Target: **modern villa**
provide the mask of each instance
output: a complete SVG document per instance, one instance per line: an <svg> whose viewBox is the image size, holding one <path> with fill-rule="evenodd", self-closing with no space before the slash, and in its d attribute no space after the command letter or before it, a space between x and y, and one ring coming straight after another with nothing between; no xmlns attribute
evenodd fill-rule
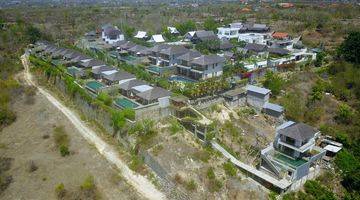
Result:
<svg viewBox="0 0 360 200"><path fill-rule="evenodd" d="M116 42L124 40L124 34L115 26L110 25L106 25L102 27L102 36L101 36L103 40L104 41L109 44L112 44Z"/></svg>
<svg viewBox="0 0 360 200"><path fill-rule="evenodd" d="M302 179L317 169L317 164L321 159L325 155L326 151L315 145L316 140L319 136L320 132L314 128L304 123L297 123L292 121L288 121L281 125L276 130L276 134L274 142L268 146L268 147L261 151L261 157L262 159L260 168L270 174L279 179L285 179L292 182Z"/></svg>

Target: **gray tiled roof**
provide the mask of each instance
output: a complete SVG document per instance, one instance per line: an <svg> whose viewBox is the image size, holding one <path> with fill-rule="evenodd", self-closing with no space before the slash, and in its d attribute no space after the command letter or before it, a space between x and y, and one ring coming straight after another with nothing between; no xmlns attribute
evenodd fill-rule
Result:
<svg viewBox="0 0 360 200"><path fill-rule="evenodd" d="M263 108L266 109L272 110L280 113L284 111L284 108L282 106L275 104L267 102L267 103L264 104Z"/></svg>
<svg viewBox="0 0 360 200"><path fill-rule="evenodd" d="M118 41L112 44L113 47L118 47L128 42L129 41L123 40L119 41Z"/></svg>
<svg viewBox="0 0 360 200"><path fill-rule="evenodd" d="M127 90L127 91L131 89L133 87L142 85L146 85L149 84L144 81L136 79L134 79L123 83L119 85L120 89Z"/></svg>
<svg viewBox="0 0 360 200"><path fill-rule="evenodd" d="M147 91L136 94L137 96L141 98L149 101L156 100L156 99L168 96L171 96L171 92L162 88L158 87L154 87L153 89L147 90Z"/></svg>
<svg viewBox="0 0 360 200"><path fill-rule="evenodd" d="M161 55L162 54L169 55L179 55L184 54L189 51L188 49L182 46L176 45L172 46L171 46L168 48L160 50Z"/></svg>
<svg viewBox="0 0 360 200"><path fill-rule="evenodd" d="M251 91L252 92L261 94L265 95L271 92L269 89L259 87L252 85L247 85L246 88L247 91Z"/></svg>
<svg viewBox="0 0 360 200"><path fill-rule="evenodd" d="M104 65L105 66L100 66L93 69L92 68L92 73L95 74L100 74L102 72L106 71L115 70L115 68L113 67L108 66Z"/></svg>
<svg viewBox="0 0 360 200"><path fill-rule="evenodd" d="M278 132L282 135L284 135L293 139L302 141L307 140L313 138L318 131L315 128L303 123L295 123L291 125L279 130Z"/></svg>
<svg viewBox="0 0 360 200"><path fill-rule="evenodd" d="M118 47L122 48L120 49L125 49L126 50L131 48L135 46L136 46L136 44L130 41L128 41Z"/></svg>
<svg viewBox="0 0 360 200"><path fill-rule="evenodd" d="M129 79L135 78L135 76L134 75L124 71L119 71L117 72L116 72L112 74L108 75L104 75L103 78L110 81L119 81Z"/></svg>
<svg viewBox="0 0 360 200"><path fill-rule="evenodd" d="M217 39L217 37L213 31L209 31L201 30L200 31L196 31L194 35L195 36L203 40L206 39L204 40L209 39Z"/></svg>
<svg viewBox="0 0 360 200"><path fill-rule="evenodd" d="M188 50L190 51L176 58L179 60L187 61L187 62L191 61L195 58L200 57L202 54L199 52L195 50Z"/></svg>
<svg viewBox="0 0 360 200"><path fill-rule="evenodd" d="M105 35L112 38L117 36L121 34L121 31L115 27L111 26L108 26L110 27L105 27L107 28L103 29Z"/></svg>
<svg viewBox="0 0 360 200"><path fill-rule="evenodd" d="M291 52L289 50L281 48L270 48L268 49L269 53L281 55L287 55Z"/></svg>
<svg viewBox="0 0 360 200"><path fill-rule="evenodd" d="M267 50L267 46L265 45L252 43L248 43L244 48L244 49L256 52L263 52Z"/></svg>
<svg viewBox="0 0 360 200"><path fill-rule="evenodd" d="M221 57L217 55L203 55L199 57L194 59L194 60L190 63L200 65L205 66L203 65L208 65L212 64L225 62L225 58L223 57Z"/></svg>
<svg viewBox="0 0 360 200"><path fill-rule="evenodd" d="M150 51L155 53L159 52L163 49L169 48L170 46L171 45L164 44L160 44L155 46L151 48L150 47Z"/></svg>
<svg viewBox="0 0 360 200"><path fill-rule="evenodd" d="M128 49L128 51L135 52L136 53L147 49L147 47L139 45L136 45Z"/></svg>
<svg viewBox="0 0 360 200"><path fill-rule="evenodd" d="M86 68L90 68L96 66L100 66L105 65L105 63L101 61L96 59L92 59L92 60L82 63L80 65Z"/></svg>

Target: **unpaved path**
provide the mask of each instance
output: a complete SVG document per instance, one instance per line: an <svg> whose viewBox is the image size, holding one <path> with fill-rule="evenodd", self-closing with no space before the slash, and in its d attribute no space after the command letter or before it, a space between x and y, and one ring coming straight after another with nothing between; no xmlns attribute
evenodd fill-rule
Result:
<svg viewBox="0 0 360 200"><path fill-rule="evenodd" d="M128 167L120 158L119 155L115 149L104 141L91 129L84 123L82 122L76 114L65 106L54 97L48 92L44 89L36 85L32 80L32 76L30 72L28 56L24 54L21 58L25 71L24 76L25 80L29 85L33 85L38 88L39 92L43 95L57 108L71 121L81 134L89 143L94 144L98 151L111 163L112 163L119 168L122 174L121 174L140 194L149 199L160 200L165 199L165 195L155 188L155 186L145 177L135 173L131 170Z"/></svg>

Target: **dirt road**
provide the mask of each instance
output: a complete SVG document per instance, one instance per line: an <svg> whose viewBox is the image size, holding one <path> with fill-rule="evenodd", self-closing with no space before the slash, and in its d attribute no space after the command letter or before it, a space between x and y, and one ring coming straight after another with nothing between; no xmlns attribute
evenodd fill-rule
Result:
<svg viewBox="0 0 360 200"><path fill-rule="evenodd" d="M147 178L136 173L129 169L127 165L120 159L119 155L115 149L104 141L91 129L84 123L80 119L76 114L65 106L54 97L48 92L44 89L36 85L32 80L32 79L29 67L29 61L27 55L22 55L21 59L25 69L24 77L26 81L29 85L33 85L38 88L39 92L43 95L58 109L69 119L84 138L91 144L95 145L96 148L109 162L114 164L121 171L121 175L126 179L128 183L134 187L140 194L146 198L156 200L165 199L165 195L155 188L155 187Z"/></svg>

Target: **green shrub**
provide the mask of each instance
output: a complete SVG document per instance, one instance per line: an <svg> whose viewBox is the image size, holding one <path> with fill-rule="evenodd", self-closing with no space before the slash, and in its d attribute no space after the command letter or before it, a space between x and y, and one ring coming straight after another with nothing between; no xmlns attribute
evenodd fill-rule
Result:
<svg viewBox="0 0 360 200"><path fill-rule="evenodd" d="M66 193L66 191L63 183L58 184L55 188L55 192L58 199L63 199Z"/></svg>
<svg viewBox="0 0 360 200"><path fill-rule="evenodd" d="M169 127L171 135L173 135L180 131L181 129L182 131L182 127L179 122L175 119L171 119L170 124L170 129Z"/></svg>
<svg viewBox="0 0 360 200"><path fill-rule="evenodd" d="M321 199L332 200L336 200L336 199L333 193L325 187L320 184L316 181L312 180L308 180L304 185L305 192L313 197L315 198L313 199Z"/></svg>
<svg viewBox="0 0 360 200"><path fill-rule="evenodd" d="M105 105L110 106L111 106L113 101L111 97L106 93L105 92L101 92L97 97L98 100L102 101Z"/></svg>
<svg viewBox="0 0 360 200"><path fill-rule="evenodd" d="M225 172L228 176L236 176L237 170L233 163L232 163L229 161L223 164L223 168Z"/></svg>
<svg viewBox="0 0 360 200"><path fill-rule="evenodd" d="M207 171L207 176L209 180L214 180L215 179L215 175L213 167L210 167Z"/></svg>
<svg viewBox="0 0 360 200"><path fill-rule="evenodd" d="M62 157L66 156L70 154L69 148L69 144L70 140L63 126L59 126L54 128L54 138L56 146L59 148L59 151Z"/></svg>
<svg viewBox="0 0 360 200"><path fill-rule="evenodd" d="M276 96L280 94L280 92L283 87L286 81L277 74L271 71L267 71L265 76L265 80L263 84L264 86L265 87L271 90L272 94L272 95Z"/></svg>
<svg viewBox="0 0 360 200"><path fill-rule="evenodd" d="M219 192L223 186L223 184L220 180L216 179L212 179L214 180L210 180L209 185L210 183L209 188L210 192Z"/></svg>
<svg viewBox="0 0 360 200"><path fill-rule="evenodd" d="M189 181L186 183L186 189L192 191L196 190L197 188L197 184L193 179Z"/></svg>
<svg viewBox="0 0 360 200"><path fill-rule="evenodd" d="M141 156L137 155L132 155L131 160L131 164L130 162L129 168L134 171L138 172L143 168L144 162Z"/></svg>
<svg viewBox="0 0 360 200"><path fill-rule="evenodd" d="M64 156L70 155L70 152L67 146L63 145L62 144L59 148L59 149L61 156L66 157Z"/></svg>
<svg viewBox="0 0 360 200"><path fill-rule="evenodd" d="M84 180L85 181L81 184L80 188L83 190L94 190L95 188L94 177L90 175Z"/></svg>
<svg viewBox="0 0 360 200"><path fill-rule="evenodd" d="M352 119L352 118L354 114L351 108L351 107L344 103L341 103L339 107L335 119L341 123L347 124L351 123Z"/></svg>

